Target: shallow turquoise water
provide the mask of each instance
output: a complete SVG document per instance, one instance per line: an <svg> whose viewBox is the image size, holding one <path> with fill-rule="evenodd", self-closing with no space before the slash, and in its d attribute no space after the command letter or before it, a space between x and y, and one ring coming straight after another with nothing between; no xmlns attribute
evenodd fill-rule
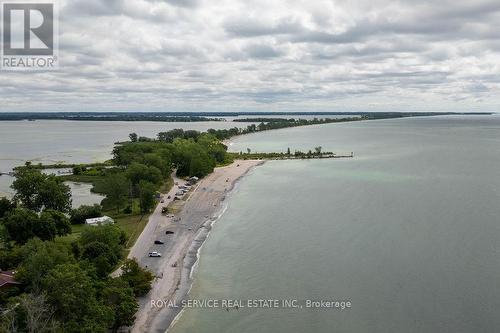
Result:
<svg viewBox="0 0 500 333"><path fill-rule="evenodd" d="M220 309L188 309L171 331L175 333L206 332L496 332L500 322L497 312L500 303L500 117L438 117L362 122L274 131L241 137L231 148L235 150L271 151L288 148L306 150L320 144L327 150L355 153L356 158L343 160L272 161L256 169L242 181L229 201L227 211L216 224L202 251L191 298L238 299L270 298L285 299L346 299L352 301L352 308L347 310L291 309L243 309L227 311Z"/></svg>

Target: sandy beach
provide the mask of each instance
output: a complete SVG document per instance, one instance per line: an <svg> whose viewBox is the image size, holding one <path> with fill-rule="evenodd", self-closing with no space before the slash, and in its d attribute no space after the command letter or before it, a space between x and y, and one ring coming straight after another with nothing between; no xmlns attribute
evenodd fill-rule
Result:
<svg viewBox="0 0 500 333"><path fill-rule="evenodd" d="M156 277L151 290L146 296L139 299L140 308L136 315L134 326L130 328L130 332L159 332L164 333L180 312L180 308L171 308L167 306L153 306L160 301L176 301L177 303L186 298L192 282L192 276L191 271L198 258L198 251L207 237L214 221L223 213L224 201L238 180L246 174L253 168L265 162L254 160L238 160L228 166L215 169L213 173L198 182L191 191L186 194L183 201L175 204L181 208L173 217L167 217L161 214L162 208L171 202L166 200L158 206L150 217L148 224L131 250L129 257L135 257L141 265L152 271ZM163 255L159 258L149 258L148 253L156 250ZM170 195L172 199L179 186L175 186L165 197ZM154 244L154 240L161 240L166 244L158 245ZM184 184L182 180L174 178L179 185Z"/></svg>

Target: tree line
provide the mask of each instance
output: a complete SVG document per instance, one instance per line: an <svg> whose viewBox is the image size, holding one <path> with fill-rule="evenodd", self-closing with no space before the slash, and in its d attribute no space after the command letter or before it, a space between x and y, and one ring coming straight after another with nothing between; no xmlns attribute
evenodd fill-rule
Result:
<svg viewBox="0 0 500 333"><path fill-rule="evenodd" d="M112 225L85 228L78 238L63 237L71 233L71 222L80 223L85 216L98 214L97 208L71 210L71 199L68 187L59 179L28 167L16 170L16 179L11 187L16 191L13 199L0 198L0 269L16 271L15 278L19 285L0 290L0 332L30 332L45 333L68 332L83 333L116 331L119 327L132 324L138 307L136 297L146 294L150 289L153 276L150 272L141 268L135 260L124 260L121 277L113 278L109 276L123 258L127 237L119 227Z"/></svg>
<svg viewBox="0 0 500 333"><path fill-rule="evenodd" d="M243 135L258 132L270 130L294 127L314 125L334 123L356 121L368 119L364 117L346 117L344 118L324 118L302 119L296 119L292 118L288 119L282 118L251 118L235 119L234 122L260 122L257 124L251 124L244 128L240 128L236 127L228 129L221 129L217 130L213 129L209 129L207 132L215 136L220 140L226 140L238 135Z"/></svg>

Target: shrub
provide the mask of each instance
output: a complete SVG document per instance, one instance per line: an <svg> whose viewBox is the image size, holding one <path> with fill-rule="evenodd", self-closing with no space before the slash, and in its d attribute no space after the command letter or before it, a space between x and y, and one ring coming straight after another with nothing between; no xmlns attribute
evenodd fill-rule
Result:
<svg viewBox="0 0 500 333"><path fill-rule="evenodd" d="M70 214L70 220L71 224L84 224L86 219L91 218L99 217L102 216L102 208L100 205L96 204L92 206L84 205L83 205L76 209L73 209Z"/></svg>

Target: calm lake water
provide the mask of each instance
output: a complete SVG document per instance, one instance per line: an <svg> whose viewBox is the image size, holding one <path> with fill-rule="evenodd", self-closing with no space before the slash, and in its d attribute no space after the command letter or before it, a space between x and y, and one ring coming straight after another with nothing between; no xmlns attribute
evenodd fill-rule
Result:
<svg viewBox="0 0 500 333"><path fill-rule="evenodd" d="M188 309L169 332L180 333L197 332L274 332L398 332L497 332L500 325L500 182L500 116L458 117L454 116L359 122L289 129L239 137L232 146L232 150L274 151L288 148L306 150L322 144L324 150L355 153L355 159L296 161L272 161L256 169L239 184L238 188L228 201L228 209L217 223L203 248L191 295L193 299L340 299L352 301L352 308L347 310L289 309L241 309L228 311L217 309Z"/></svg>
<svg viewBox="0 0 500 333"><path fill-rule="evenodd" d="M158 132L171 130L175 128L192 129L202 131L212 128L216 129L247 126L247 123L221 122L191 122L183 123L177 122L173 123L159 122L124 122L42 120L38 121L0 121L0 172L7 172L16 166L23 165L26 161L51 164L60 162L75 163L101 162L110 158L114 142L128 140L128 135L134 131L140 136L155 137ZM76 185L71 188L79 187L73 198L75 205L97 201L101 201L99 197L90 194L84 195L84 187ZM13 191L9 188L13 179L8 176L0 176L0 196L10 196Z"/></svg>

